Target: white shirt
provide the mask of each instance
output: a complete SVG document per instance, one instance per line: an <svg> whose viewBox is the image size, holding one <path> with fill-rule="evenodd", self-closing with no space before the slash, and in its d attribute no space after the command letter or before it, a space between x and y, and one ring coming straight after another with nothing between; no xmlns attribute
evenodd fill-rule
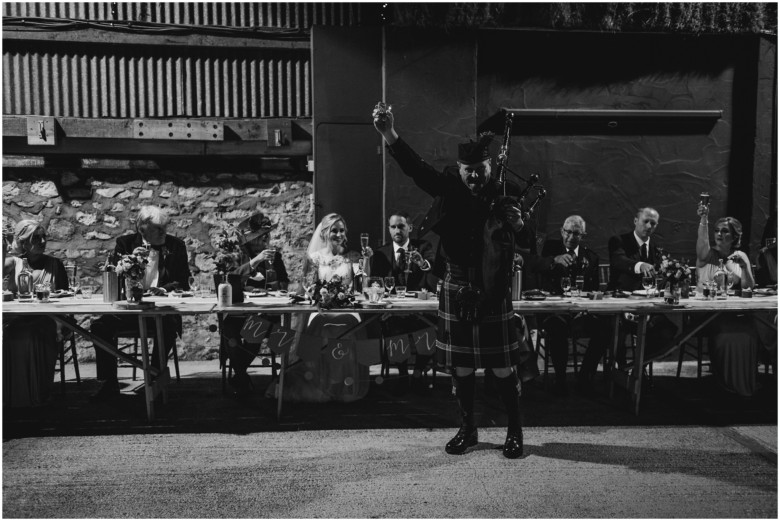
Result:
<svg viewBox="0 0 780 521"><path fill-rule="evenodd" d="M160 252L152 248L149 248L148 265L147 263L143 284L145 290L158 286L159 274L159 266Z"/></svg>

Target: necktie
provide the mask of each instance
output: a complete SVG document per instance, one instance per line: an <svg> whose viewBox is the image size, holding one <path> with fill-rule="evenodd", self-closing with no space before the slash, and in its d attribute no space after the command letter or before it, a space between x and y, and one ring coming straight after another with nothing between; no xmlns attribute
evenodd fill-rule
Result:
<svg viewBox="0 0 780 521"><path fill-rule="evenodd" d="M641 247L640 257L642 261L647 261L648 257L647 247L647 243L643 243Z"/></svg>
<svg viewBox="0 0 780 521"><path fill-rule="evenodd" d="M398 263L399 271L405 271L407 262L405 250L403 248L399 248L398 251Z"/></svg>

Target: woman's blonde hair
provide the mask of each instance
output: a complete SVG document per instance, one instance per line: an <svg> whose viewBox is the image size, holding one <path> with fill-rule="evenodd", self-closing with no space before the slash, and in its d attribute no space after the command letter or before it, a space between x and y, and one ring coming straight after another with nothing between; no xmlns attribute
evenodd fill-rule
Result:
<svg viewBox="0 0 780 521"><path fill-rule="evenodd" d="M330 231L333 225L340 221L344 224L345 235L347 231L347 227L346 220L340 214L334 213L330 213L323 217L321 221L321 226L320 235L322 240L327 242ZM346 245L346 239L345 241L345 247Z"/></svg>

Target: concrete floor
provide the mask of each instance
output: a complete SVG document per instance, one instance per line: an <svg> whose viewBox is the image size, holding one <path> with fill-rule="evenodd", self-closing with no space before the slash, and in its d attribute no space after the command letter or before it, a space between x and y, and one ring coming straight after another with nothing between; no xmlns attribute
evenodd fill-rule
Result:
<svg viewBox="0 0 780 521"><path fill-rule="evenodd" d="M456 430L456 413L446 376L438 376L430 396L393 395L393 377L381 385L374 383L366 399L350 404L289 404L280 422L275 419L275 404L260 395L270 379L267 369L255 370L256 397L240 402L222 393L217 362L182 362L182 381L171 385L169 404L159 404L157 422L145 422L143 401L129 393L113 403L94 405L87 398L96 388L93 365L82 364L82 385L68 379L65 395L57 393L47 406L26 410L3 410L3 517L91 517L368 518L544 518L599 517L777 518L777 405L775 379L766 377L764 393L752 400L741 400L717 391L711 377L695 378L695 366L686 362L682 379L675 378L676 364L655 364L652 390L646 394L639 417L629 413L627 397L620 392L610 401L605 384L600 385L595 396L555 397L538 381L526 387L523 399L526 456L509 461L500 454L507 420L498 402L478 385L479 445L461 457L445 455L443 446Z"/></svg>

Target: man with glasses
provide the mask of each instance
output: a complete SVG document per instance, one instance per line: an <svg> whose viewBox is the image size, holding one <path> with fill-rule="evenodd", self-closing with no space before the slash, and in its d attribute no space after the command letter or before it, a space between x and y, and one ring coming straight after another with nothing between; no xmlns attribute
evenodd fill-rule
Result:
<svg viewBox="0 0 780 521"><path fill-rule="evenodd" d="M581 391L588 392L592 389L592 381L608 341L608 324L598 317L585 313L581 313L574 316L560 315L543 315L540 321L546 335L546 346L551 356L555 373L555 393L561 397L567 394L566 376L568 355L568 341L569 337L590 339L577 376L577 384ZM568 277L572 286L577 277L584 277L583 291L597 291L599 287L599 256L581 242L586 234L586 222L578 215L572 215L566 218L561 229L561 239L548 239L543 246L541 256L532 264L540 278L542 289L558 296L564 292L561 283L562 277Z"/></svg>

